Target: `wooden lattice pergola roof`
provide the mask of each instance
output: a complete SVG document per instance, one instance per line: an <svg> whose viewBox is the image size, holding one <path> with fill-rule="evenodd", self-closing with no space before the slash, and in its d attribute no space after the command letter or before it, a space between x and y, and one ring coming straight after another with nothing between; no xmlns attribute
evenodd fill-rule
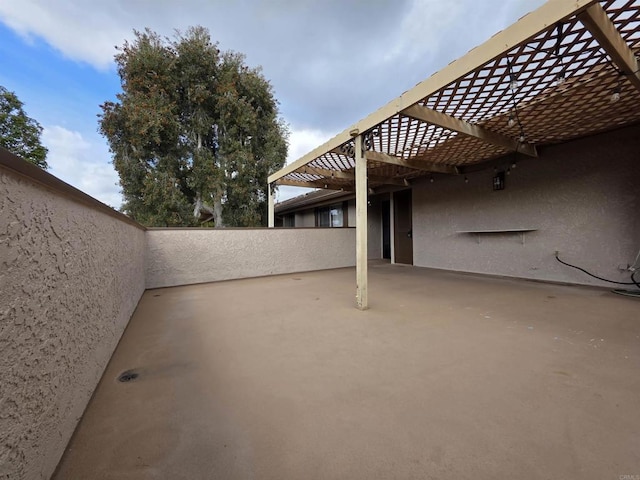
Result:
<svg viewBox="0 0 640 480"><path fill-rule="evenodd" d="M547 3L383 107L339 134L321 146L269 177L269 183L318 188L354 190L354 135L361 135L367 163L367 179L369 188L384 185L409 185L412 179L430 173L458 174L463 172L467 166L482 163L515 152L519 155L537 156L537 147L557 143L640 122L640 68L637 56L640 52L640 0L549 0Z"/></svg>

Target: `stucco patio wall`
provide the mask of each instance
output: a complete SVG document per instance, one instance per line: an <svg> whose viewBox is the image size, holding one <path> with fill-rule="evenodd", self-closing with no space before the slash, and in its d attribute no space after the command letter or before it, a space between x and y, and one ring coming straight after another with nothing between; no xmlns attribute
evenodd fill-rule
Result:
<svg viewBox="0 0 640 480"><path fill-rule="evenodd" d="M320 228L192 229L170 228L166 229L149 229L147 233L146 287L151 288L164 287L290 273L355 266L355 228Z"/></svg>
<svg viewBox="0 0 640 480"><path fill-rule="evenodd" d="M452 177L436 176L434 184L424 179L413 190L414 265L418 266L540 280L615 287L557 262L554 257L555 250L560 251L560 258L606 278L619 281L629 281L630 274L619 269L634 261L640 247L640 166L638 150L639 125L562 144L539 148L539 158L525 158L519 155L516 168L511 167L515 157L509 156L496 165L498 172L511 168L504 190L492 191L493 168L467 173L468 183L464 182L464 175ZM524 234L505 230L532 229ZM497 231L493 233L472 233L484 231Z"/></svg>
<svg viewBox="0 0 640 480"><path fill-rule="evenodd" d="M87 405L144 290L145 229L103 204L36 167L0 148L0 433L0 479L48 479L52 474Z"/></svg>

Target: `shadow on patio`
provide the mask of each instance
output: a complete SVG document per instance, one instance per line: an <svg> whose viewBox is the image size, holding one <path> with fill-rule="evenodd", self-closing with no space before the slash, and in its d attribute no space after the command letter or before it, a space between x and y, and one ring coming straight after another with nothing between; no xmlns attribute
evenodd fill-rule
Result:
<svg viewBox="0 0 640 480"><path fill-rule="evenodd" d="M353 268L150 290L146 291L58 468L56 479L333 478L609 478L640 473L637 448L640 443L640 385L636 379L640 358L640 325L637 321L637 300L615 296L604 290L483 277L375 263L370 267L371 311L353 309ZM140 374L137 379L121 384L117 377L129 368Z"/></svg>

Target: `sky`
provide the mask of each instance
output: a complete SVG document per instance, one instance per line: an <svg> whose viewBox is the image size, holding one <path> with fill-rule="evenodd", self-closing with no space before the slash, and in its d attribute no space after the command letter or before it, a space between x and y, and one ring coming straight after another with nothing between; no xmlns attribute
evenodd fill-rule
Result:
<svg viewBox="0 0 640 480"><path fill-rule="evenodd" d="M544 0L121 0L0 0L0 84L18 95L27 113L44 127L42 141L49 150L50 173L115 208L120 208L122 197L106 140L98 133L97 115L103 102L114 99L121 86L113 60L116 47L133 38L133 31L148 28L168 37L197 24L206 27L222 49L245 53L248 66L262 66L265 77L273 84L281 115L290 128L288 163L293 161L390 101L544 3ZM276 199L280 201L308 190L281 186Z"/></svg>

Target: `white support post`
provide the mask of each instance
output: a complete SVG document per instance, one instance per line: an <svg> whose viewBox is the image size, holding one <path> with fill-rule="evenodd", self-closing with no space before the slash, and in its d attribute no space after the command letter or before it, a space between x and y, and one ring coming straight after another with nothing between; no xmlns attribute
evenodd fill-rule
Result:
<svg viewBox="0 0 640 480"><path fill-rule="evenodd" d="M367 247L368 219L367 221L368 200L367 177L367 162L366 158L363 154L363 144L362 137L357 130L350 133L355 137L355 172L356 194L356 273L357 289L356 293L357 307L362 310L368 309L368 275L367 262L368 256Z"/></svg>
<svg viewBox="0 0 640 480"><path fill-rule="evenodd" d="M274 210L274 192L272 192L272 189L271 184L268 184L268 227L270 228L274 228L275 217Z"/></svg>

